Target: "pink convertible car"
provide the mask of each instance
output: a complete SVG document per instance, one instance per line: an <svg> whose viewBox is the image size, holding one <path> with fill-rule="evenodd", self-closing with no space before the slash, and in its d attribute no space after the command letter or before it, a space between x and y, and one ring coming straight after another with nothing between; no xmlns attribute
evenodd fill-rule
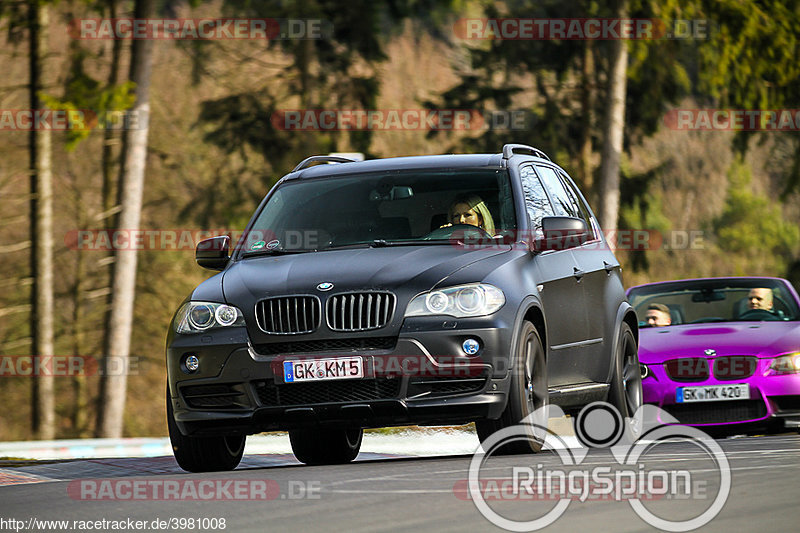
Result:
<svg viewBox="0 0 800 533"><path fill-rule="evenodd" d="M644 402L657 405L685 425L702 426L706 430L743 431L800 427L800 298L791 284L783 279L759 277L733 277L669 281L636 286L628 289L628 296L639 317L640 331L639 357L641 366Z"/></svg>

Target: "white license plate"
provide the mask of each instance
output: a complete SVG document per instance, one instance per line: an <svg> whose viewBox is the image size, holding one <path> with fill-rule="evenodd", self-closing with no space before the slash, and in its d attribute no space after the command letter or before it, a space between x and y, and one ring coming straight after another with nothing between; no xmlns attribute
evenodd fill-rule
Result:
<svg viewBox="0 0 800 533"><path fill-rule="evenodd" d="M707 401L718 401L750 399L749 384L732 384L730 385L700 386L694 387L680 387L676 389L676 401L679 403L702 402Z"/></svg>
<svg viewBox="0 0 800 533"><path fill-rule="evenodd" d="M364 378L364 370L362 357L348 357L346 358L336 358L313 360L295 360L283 362L284 380L287 383L306 381L314 381Z"/></svg>

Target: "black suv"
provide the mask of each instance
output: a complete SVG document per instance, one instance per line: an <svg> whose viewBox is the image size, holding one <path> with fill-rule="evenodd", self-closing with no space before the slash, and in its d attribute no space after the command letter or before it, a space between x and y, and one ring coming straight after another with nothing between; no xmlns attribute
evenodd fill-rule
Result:
<svg viewBox="0 0 800 533"><path fill-rule="evenodd" d="M525 145L505 145L501 154L418 156L354 162L334 155L309 157L278 182L265 197L233 249L228 235L199 242L195 257L202 267L222 271L197 287L178 310L169 328L166 353L168 377L167 403L170 438L178 464L187 471L227 470L240 463L247 434L287 429L296 458L307 464L344 463L357 457L364 428L418 424L435 425L475 422L481 441L500 428L515 424L551 401L572 413L591 401L608 400L627 416L641 404L641 382L637 351L637 319L624 294L619 265L587 203L567 174L541 151ZM542 437L531 432L530 443L514 442L517 452L538 451Z"/></svg>

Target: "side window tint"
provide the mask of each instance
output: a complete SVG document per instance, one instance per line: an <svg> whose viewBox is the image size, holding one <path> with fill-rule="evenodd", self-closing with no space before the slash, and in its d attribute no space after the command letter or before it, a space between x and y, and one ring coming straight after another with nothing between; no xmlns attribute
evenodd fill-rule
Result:
<svg viewBox="0 0 800 533"><path fill-rule="evenodd" d="M528 215L533 225L533 229L537 229L541 228L541 221L543 217L554 215L554 211L543 186L539 178L534 171L532 166L527 165L520 168L520 176L525 198L525 204Z"/></svg>
<svg viewBox="0 0 800 533"><path fill-rule="evenodd" d="M581 218L580 213L572 199L567 193L561 181L555 171L551 168L537 165L536 168L537 173L541 176L544 183L552 198L556 216L567 216Z"/></svg>

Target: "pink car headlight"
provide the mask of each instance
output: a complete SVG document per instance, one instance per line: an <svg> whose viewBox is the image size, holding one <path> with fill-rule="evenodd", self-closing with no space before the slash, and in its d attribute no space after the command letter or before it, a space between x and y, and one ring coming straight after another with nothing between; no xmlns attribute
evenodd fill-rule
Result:
<svg viewBox="0 0 800 533"><path fill-rule="evenodd" d="M771 364L765 375L769 376L772 375L783 375L800 373L800 353L795 353L791 354L785 355L773 359Z"/></svg>

